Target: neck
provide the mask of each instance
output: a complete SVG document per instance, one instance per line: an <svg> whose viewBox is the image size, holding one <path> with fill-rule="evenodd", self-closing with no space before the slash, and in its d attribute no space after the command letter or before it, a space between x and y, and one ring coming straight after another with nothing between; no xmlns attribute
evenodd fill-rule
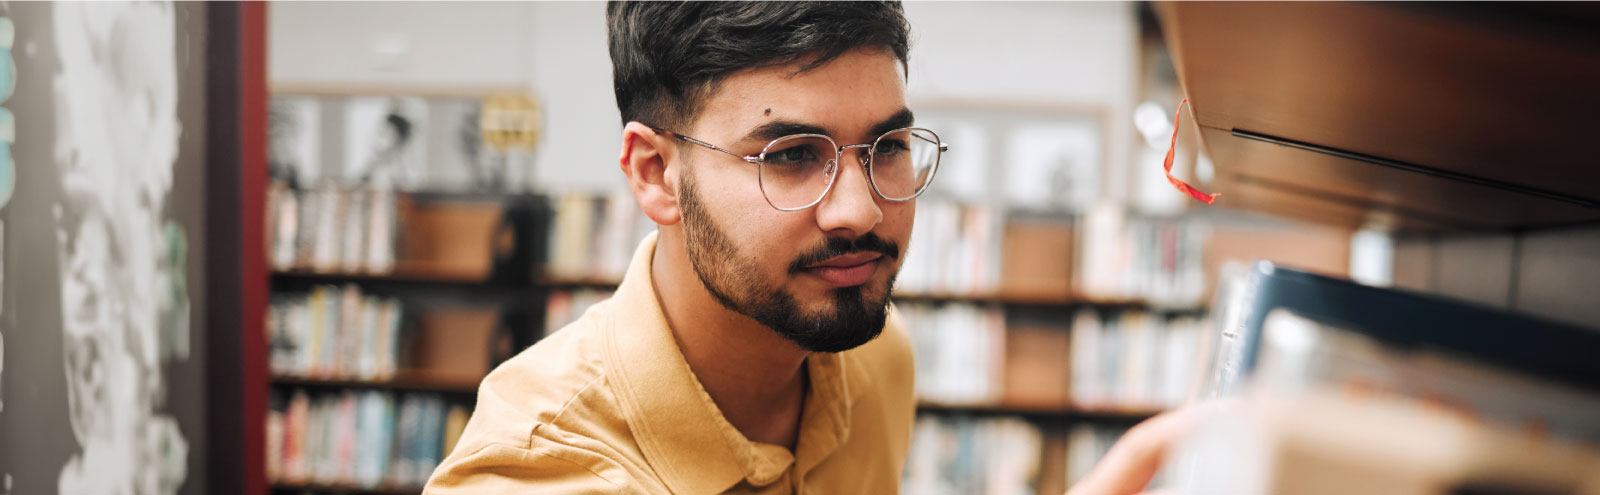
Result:
<svg viewBox="0 0 1600 495"><path fill-rule="evenodd" d="M729 422L750 440L794 449L807 383L804 363L807 353L775 332L747 316L724 307L704 286L690 264L680 229L661 228L652 262L652 277L660 304L682 354L696 377Z"/></svg>

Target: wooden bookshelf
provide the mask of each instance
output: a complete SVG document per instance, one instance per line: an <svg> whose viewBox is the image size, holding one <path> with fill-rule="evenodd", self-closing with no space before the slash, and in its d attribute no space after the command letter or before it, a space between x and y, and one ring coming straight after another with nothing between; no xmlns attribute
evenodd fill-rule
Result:
<svg viewBox="0 0 1600 495"><path fill-rule="evenodd" d="M1600 193L1591 186L1600 175L1588 148L1569 144L1593 140L1592 114L1573 110L1600 105L1593 81L1600 79L1600 58L1595 57L1591 6L1548 4L1417 5L1350 3L1289 3L1251 4L1164 2L1157 5L1176 72L1194 113L1181 126L1198 127L1218 177L1206 190L1224 194L1217 204L1352 228L1376 221L1413 231L1528 229L1600 221Z"/></svg>
<svg viewBox="0 0 1600 495"><path fill-rule="evenodd" d="M1206 312L1205 306L1164 306L1137 299L1106 299L1079 297L1064 297L1037 294L996 292L997 293L896 293L893 297L895 301L901 302L994 304L1016 307L1092 307L1110 309L1137 309L1172 314L1197 314Z"/></svg>
<svg viewBox="0 0 1600 495"><path fill-rule="evenodd" d="M274 493L304 493L366 495L420 495L423 487L405 487L385 486L366 488L350 485L306 484L296 484L272 483L269 490Z"/></svg>
<svg viewBox="0 0 1600 495"><path fill-rule="evenodd" d="M576 277L553 275L547 274L539 277L536 282L538 286L555 289L586 289L615 290L620 284L620 280L604 277Z"/></svg>
<svg viewBox="0 0 1600 495"><path fill-rule="evenodd" d="M401 373L390 379L373 380L354 378L317 378L277 375L272 376L270 381L274 386L301 387L311 389L371 389L419 392L431 392L460 395L475 394L479 384L479 380L442 379L421 373Z"/></svg>
<svg viewBox="0 0 1600 495"><path fill-rule="evenodd" d="M323 272L295 269L297 270L276 270L270 273L272 280L281 284L301 284L305 285L320 284L337 284L352 283L360 285L375 285L464 289L493 289L502 290L534 287L532 283L518 283L514 281L502 281L422 271L407 271L383 273L371 272Z"/></svg>
<svg viewBox="0 0 1600 495"><path fill-rule="evenodd" d="M1112 309L1138 309L1170 314L1199 314L1207 312L1206 306L1164 306L1137 299L1107 299L1036 294L1021 292L1000 292L978 293L948 292L914 293L895 293L892 298L898 302L937 303L972 303L1022 307L1029 306L1048 306L1063 307L1082 306ZM598 277L565 277L545 276L536 281L537 286L553 289L588 289L615 290L621 281Z"/></svg>
<svg viewBox="0 0 1600 495"><path fill-rule="evenodd" d="M1013 406L1002 404L963 405L920 402L917 407L918 413L927 413L953 415L962 414L976 416L1018 416L1038 422L1050 424L1071 423L1083 421L1119 424L1134 424L1163 412L1161 409L1145 407L1111 408L1089 407L1047 408Z"/></svg>
<svg viewBox="0 0 1600 495"><path fill-rule="evenodd" d="M484 283L483 278L441 273L431 273L419 271L401 272L361 272L317 271L306 269L293 269L289 270L274 270L271 274L274 278L297 279L331 282L413 282L422 283L475 285Z"/></svg>

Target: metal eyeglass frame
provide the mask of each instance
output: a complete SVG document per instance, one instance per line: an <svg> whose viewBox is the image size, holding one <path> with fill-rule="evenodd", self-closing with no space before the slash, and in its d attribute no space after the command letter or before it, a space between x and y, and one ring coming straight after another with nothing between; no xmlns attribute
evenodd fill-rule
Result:
<svg viewBox="0 0 1600 495"><path fill-rule="evenodd" d="M770 141L758 155L743 155L685 135L652 126L646 126L657 133L671 136L677 139L736 157L748 163L758 165L758 185L761 189L763 197L770 206L781 211L798 211L810 208L820 203L831 191L837 177L837 165L846 150L861 148L873 149L885 136L904 131L922 131L934 136L939 152L929 173L928 180L909 196L897 199L888 197L881 192L872 176L871 159L871 151L858 154L869 183L874 193L879 197L889 201L902 202L915 199L928 189L937 171L944 152L948 151L950 145L942 141L935 132L925 128L915 127L900 128L888 131L879 136L871 143L840 146L831 137L820 134L797 134L781 137ZM773 145L782 141L807 137L823 138L836 147L836 157L829 162L828 181L825 187L818 197L804 206L790 208L780 207L775 204L765 190L760 167L764 166L765 157Z"/></svg>

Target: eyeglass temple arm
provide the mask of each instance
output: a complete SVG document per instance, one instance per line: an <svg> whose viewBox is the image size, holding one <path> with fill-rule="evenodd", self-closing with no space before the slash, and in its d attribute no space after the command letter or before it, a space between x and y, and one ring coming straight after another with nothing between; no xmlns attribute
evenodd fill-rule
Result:
<svg viewBox="0 0 1600 495"><path fill-rule="evenodd" d="M714 151L722 152L741 159L749 163L758 163L761 159L756 156L749 156L743 155L721 148L709 143L684 135L671 131L646 125L659 134L665 134L684 141L707 148Z"/></svg>
<svg viewBox="0 0 1600 495"><path fill-rule="evenodd" d="M913 136L924 141L932 143L938 144L940 152L945 152L949 150L949 144L942 142L936 142L925 137L919 135L913 134Z"/></svg>

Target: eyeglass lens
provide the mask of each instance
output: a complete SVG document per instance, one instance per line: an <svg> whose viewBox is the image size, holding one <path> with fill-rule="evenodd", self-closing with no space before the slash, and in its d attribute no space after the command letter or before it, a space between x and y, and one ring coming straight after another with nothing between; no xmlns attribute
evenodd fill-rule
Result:
<svg viewBox="0 0 1600 495"><path fill-rule="evenodd" d="M837 170L838 146L827 137L803 135L781 138L765 147L760 173L761 187L768 200L776 207L786 209L803 208L816 202L826 193ZM940 153L938 136L926 129L901 129L880 136L865 153L870 153L869 166L872 183L878 194L888 200L901 201L915 197L930 181L936 168Z"/></svg>

